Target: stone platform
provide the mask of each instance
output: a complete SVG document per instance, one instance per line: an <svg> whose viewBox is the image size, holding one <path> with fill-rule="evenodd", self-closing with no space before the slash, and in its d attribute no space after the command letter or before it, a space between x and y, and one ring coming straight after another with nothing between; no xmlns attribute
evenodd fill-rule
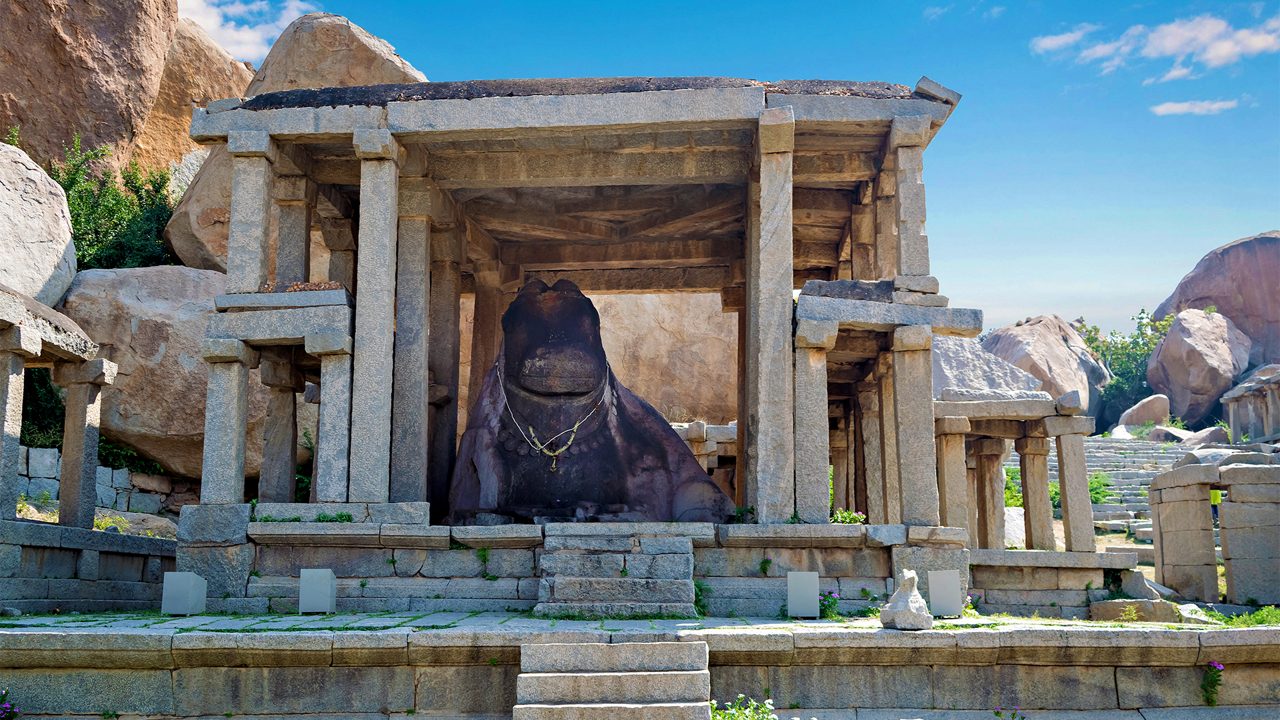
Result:
<svg viewBox="0 0 1280 720"><path fill-rule="evenodd" d="M1280 628L1176 629L1157 624L1120 624L980 618L938 622L933 630L913 633L882 630L875 620L796 622L743 618L687 620L575 621L532 618L529 614L438 612L345 614L328 616L281 615L168 617L153 614L67 615L0 619L0 684L31 717L181 717L364 718L408 716L486 720L513 717L523 646L548 643L707 642L712 698L727 700L741 693L760 699L771 693L782 717L837 719L988 718L993 708L1018 706L1038 718L1121 718L1137 720L1213 717L1243 719L1280 717ZM1225 664L1218 709L1203 707L1199 687L1204 666L1211 660Z"/></svg>

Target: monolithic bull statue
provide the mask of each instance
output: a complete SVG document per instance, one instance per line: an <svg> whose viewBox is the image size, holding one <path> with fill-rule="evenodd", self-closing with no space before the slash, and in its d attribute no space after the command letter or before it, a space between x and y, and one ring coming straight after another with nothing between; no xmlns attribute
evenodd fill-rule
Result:
<svg viewBox="0 0 1280 720"><path fill-rule="evenodd" d="M551 287L536 279L524 286L503 316L504 345L472 405L452 481L450 502L454 522L466 522L483 512L527 521L535 517L665 521L724 521L732 512L732 502L708 476L682 440L655 409L619 383L609 367L601 340L599 314L590 300L571 281L559 280Z"/></svg>

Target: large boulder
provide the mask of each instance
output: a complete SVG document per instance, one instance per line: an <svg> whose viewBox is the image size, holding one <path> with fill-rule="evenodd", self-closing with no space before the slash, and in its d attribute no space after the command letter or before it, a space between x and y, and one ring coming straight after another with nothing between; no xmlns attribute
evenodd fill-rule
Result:
<svg viewBox="0 0 1280 720"><path fill-rule="evenodd" d="M213 298L225 291L225 275L219 272L171 266L79 272L64 302L63 312L77 322L102 349L100 353L118 363L117 381L102 394L102 432L106 438L127 444L161 464L168 472L188 477L201 476L207 366L201 355L207 316L213 309ZM253 370L250 379L248 474L256 474L260 463L262 429L267 397Z"/></svg>
<svg viewBox="0 0 1280 720"><path fill-rule="evenodd" d="M23 145L37 162L47 167L51 160L63 158L63 147L78 133L85 148L109 146L108 167L119 168L126 162L137 134L142 128L159 90L165 59L179 15L175 0L120 0L106 4L65 0L33 0L25 2L5 2L0 28L0 68L4 69L0 92L0 131L19 125Z"/></svg>
<svg viewBox="0 0 1280 720"><path fill-rule="evenodd" d="M1007 326L994 331L984 339L981 347L1042 381L1044 390L1055 398L1076 390L1082 400L1083 413L1098 414L1101 389L1111 379L1108 371L1092 354L1079 334L1073 327L1056 314L1029 318L1011 326Z"/></svg>
<svg viewBox="0 0 1280 720"><path fill-rule="evenodd" d="M712 424L725 424L737 418L737 323L735 314L722 312L720 296L713 294L641 294L637 295L597 295L590 297L601 317L601 337L612 368L618 379L672 422L700 419ZM460 427L465 427L470 402L465 384L470 372L471 328L473 321L473 297L464 295L461 305L461 350Z"/></svg>
<svg viewBox="0 0 1280 720"><path fill-rule="evenodd" d="M1163 423L1170 415L1170 402L1168 397L1162 394L1154 394L1136 403L1121 414L1117 424L1124 426L1140 426L1148 423L1157 424Z"/></svg>
<svg viewBox="0 0 1280 720"><path fill-rule="evenodd" d="M948 401L1024 399L1053 399L1041 389L1042 382L1027 372L986 351L975 339L934 335L932 358L934 399Z"/></svg>
<svg viewBox="0 0 1280 720"><path fill-rule="evenodd" d="M1252 344L1248 336L1239 330L1231 320L1221 313L1207 313L1201 310L1189 309L1178 313L1165 336L1150 357L1147 368L1147 383L1155 390L1168 396L1170 401L1170 414L1189 424L1197 423L1215 410L1220 397L1231 388L1235 379L1247 368Z"/></svg>
<svg viewBox="0 0 1280 720"><path fill-rule="evenodd" d="M1224 245L1206 254L1179 283L1175 290L1154 312L1157 319L1189 308L1204 309L1211 306L1234 323L1253 343L1252 363L1280 362L1280 280L1280 230L1273 230Z"/></svg>
<svg viewBox="0 0 1280 720"><path fill-rule="evenodd" d="M396 54L390 45L340 16L321 13L303 15L289 25L278 38L245 92L248 96L292 89L423 82L426 78ZM165 231L167 242L185 265L206 269L225 270L230 197L230 160L222 147L213 149L179 203Z"/></svg>
<svg viewBox="0 0 1280 720"><path fill-rule="evenodd" d="M0 142L0 229L0 284L6 285L47 305L56 305L71 284L76 271L76 261L69 210L64 191L22 149Z"/></svg>
<svg viewBox="0 0 1280 720"><path fill-rule="evenodd" d="M145 168L165 168L180 161L188 153L200 147L189 136L192 108L216 99L241 96L255 75L250 65L235 60L224 50L194 21L183 17L177 24L175 33L166 55L163 72L156 97L136 142L131 159Z"/></svg>

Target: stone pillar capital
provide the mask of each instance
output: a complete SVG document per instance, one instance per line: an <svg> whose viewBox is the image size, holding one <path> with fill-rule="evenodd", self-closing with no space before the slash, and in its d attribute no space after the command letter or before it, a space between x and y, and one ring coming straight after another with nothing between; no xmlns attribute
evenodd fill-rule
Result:
<svg viewBox="0 0 1280 720"><path fill-rule="evenodd" d="M892 350L896 352L930 350L932 345L932 327L927 325L911 325L909 326L900 326L894 329Z"/></svg>
<svg viewBox="0 0 1280 720"><path fill-rule="evenodd" d="M391 160L398 165L404 160L404 149L388 129L382 128L357 128L353 133L353 144L356 156L362 160Z"/></svg>
<svg viewBox="0 0 1280 720"><path fill-rule="evenodd" d="M838 324L833 321L820 321L802 318L797 321L795 333L795 344L797 348L806 348L830 350L834 349L838 334Z"/></svg>
<svg viewBox="0 0 1280 720"><path fill-rule="evenodd" d="M344 333L320 333L308 335L304 338L304 349L309 354L319 356L338 354L350 355L352 351L352 338Z"/></svg>
<svg viewBox="0 0 1280 720"><path fill-rule="evenodd" d="M274 163L277 153L277 146L267 131L251 130L237 130L228 132L226 150L233 157L263 157Z"/></svg>
<svg viewBox="0 0 1280 720"><path fill-rule="evenodd" d="M923 115L902 115L894 117L891 123L888 142L890 148L895 148L907 146L923 146L927 145L931 128L931 120L929 116Z"/></svg>
<svg viewBox="0 0 1280 720"><path fill-rule="evenodd" d="M19 325L0 330L0 352L10 352L25 358L34 358L40 356L42 349L42 339L32 328Z"/></svg>
<svg viewBox="0 0 1280 720"><path fill-rule="evenodd" d="M964 435L971 431L971 424L968 417L958 416L946 416L935 419L935 435L941 436L946 435Z"/></svg>
<svg viewBox="0 0 1280 720"><path fill-rule="evenodd" d="M1049 455L1049 440L1046 438L1030 437L1026 437L1015 440L1014 446L1019 455Z"/></svg>
<svg viewBox="0 0 1280 720"><path fill-rule="evenodd" d="M53 379L55 383L61 386L66 386L78 384L89 384L101 386L113 384L117 371L117 366L114 362L104 359L94 359L89 361L74 363L56 363L54 367Z"/></svg>
<svg viewBox="0 0 1280 720"><path fill-rule="evenodd" d="M238 363L251 367L256 366L258 361L258 353L242 341L231 338L206 338L202 347L202 355L205 361L211 364L218 363Z"/></svg>
<svg viewBox="0 0 1280 720"><path fill-rule="evenodd" d="M769 108L763 111L760 117L759 124L758 146L760 154L787 153L793 152L794 148L795 118L793 109L790 105L774 108Z"/></svg>

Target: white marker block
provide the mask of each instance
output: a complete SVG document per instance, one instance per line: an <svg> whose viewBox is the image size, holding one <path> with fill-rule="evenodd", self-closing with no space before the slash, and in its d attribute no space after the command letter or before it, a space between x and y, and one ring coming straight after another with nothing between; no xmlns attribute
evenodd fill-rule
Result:
<svg viewBox="0 0 1280 720"><path fill-rule="evenodd" d="M324 613L328 614L336 612L336 577L331 569L302 569L300 572L298 613Z"/></svg>
<svg viewBox="0 0 1280 720"><path fill-rule="evenodd" d="M958 617L962 615L964 602L962 596L959 571L955 570L928 571L928 602L932 615L936 617Z"/></svg>
<svg viewBox="0 0 1280 720"><path fill-rule="evenodd" d="M203 613L206 607L207 581L197 574L189 572L165 572L163 580L161 613L169 615L193 615Z"/></svg>
<svg viewBox="0 0 1280 720"><path fill-rule="evenodd" d="M815 572L787 572L787 578L788 600L787 605L787 612L790 617L818 618L819 614L819 574Z"/></svg>

